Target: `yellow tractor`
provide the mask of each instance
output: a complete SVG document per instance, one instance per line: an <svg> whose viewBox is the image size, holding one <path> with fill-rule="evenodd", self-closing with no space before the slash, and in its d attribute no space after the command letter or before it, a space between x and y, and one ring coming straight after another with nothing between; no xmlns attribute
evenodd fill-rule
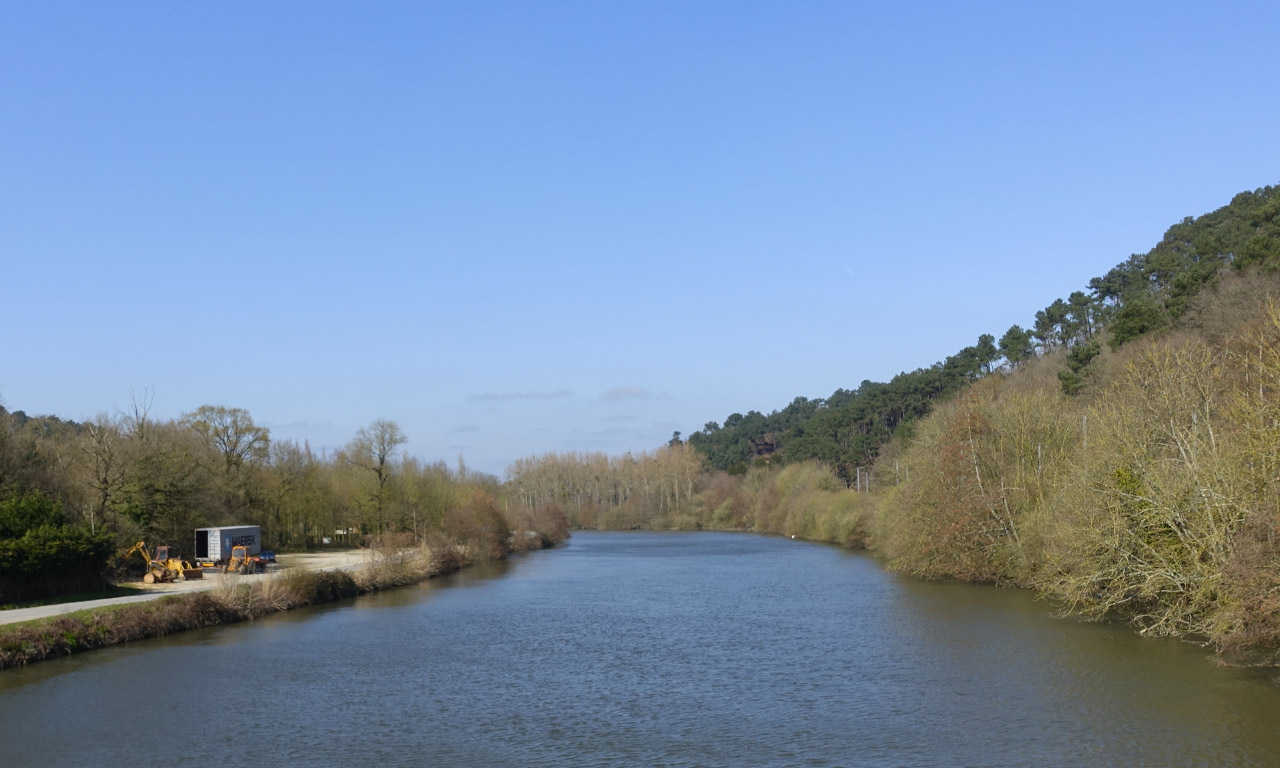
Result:
<svg viewBox="0 0 1280 768"><path fill-rule="evenodd" d="M123 559L127 559L136 552L144 559L147 569L143 578L144 584L165 583L175 582L179 577L186 579L203 579L203 569L191 567L188 562L170 556L168 545L157 545L154 557L148 552L145 541L139 541L123 555Z"/></svg>
<svg viewBox="0 0 1280 768"><path fill-rule="evenodd" d="M240 574L261 573L266 569L260 558L249 555L247 546L233 546L231 557L223 568L223 573L233 573Z"/></svg>

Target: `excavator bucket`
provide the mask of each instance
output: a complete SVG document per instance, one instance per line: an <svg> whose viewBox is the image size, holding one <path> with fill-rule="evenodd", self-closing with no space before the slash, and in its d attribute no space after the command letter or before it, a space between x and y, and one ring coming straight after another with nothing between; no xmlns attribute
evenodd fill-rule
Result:
<svg viewBox="0 0 1280 768"><path fill-rule="evenodd" d="M203 579L203 569L199 567L192 567L188 564L184 563L182 571L183 577L188 580L193 579Z"/></svg>

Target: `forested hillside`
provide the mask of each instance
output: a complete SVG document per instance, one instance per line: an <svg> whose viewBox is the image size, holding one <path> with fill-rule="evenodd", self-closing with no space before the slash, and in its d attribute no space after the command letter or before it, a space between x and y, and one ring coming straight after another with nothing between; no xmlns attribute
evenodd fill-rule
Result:
<svg viewBox="0 0 1280 768"><path fill-rule="evenodd" d="M831 466L846 485L855 485L858 467L870 465L897 430L929 412L935 403L994 370L1010 371L1033 357L1064 351L1066 364L1058 379L1065 393L1078 394L1092 378L1092 362L1101 351L1096 335L1106 327L1113 348L1182 317L1192 299L1224 269L1242 270L1255 265L1272 269L1280 260L1280 187L1273 186L1237 195L1229 205L1198 218L1188 218L1171 227L1160 242L1147 253L1133 255L1102 276L1091 279L1087 288L1051 302L1027 329L1015 324L998 337L982 333L976 343L929 367L900 374L887 383L864 381L854 390L839 389L823 400L797 397L792 403L767 415L756 411L728 416L722 426L712 421L687 440L705 456L711 468L739 475L754 464L787 464L815 458Z"/></svg>

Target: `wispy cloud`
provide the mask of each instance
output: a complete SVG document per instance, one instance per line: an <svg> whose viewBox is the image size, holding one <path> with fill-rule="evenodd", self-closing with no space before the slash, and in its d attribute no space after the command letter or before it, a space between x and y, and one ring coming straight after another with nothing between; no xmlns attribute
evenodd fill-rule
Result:
<svg viewBox="0 0 1280 768"><path fill-rule="evenodd" d="M538 391L520 392L485 393L473 395L471 399L475 401L500 401L523 400L559 399L571 397L573 393L565 388L551 392L542 392Z"/></svg>
<svg viewBox="0 0 1280 768"><path fill-rule="evenodd" d="M647 399L651 397L652 393L648 390L639 386L616 386L604 391L600 395L600 400L608 402L614 402L628 400Z"/></svg>

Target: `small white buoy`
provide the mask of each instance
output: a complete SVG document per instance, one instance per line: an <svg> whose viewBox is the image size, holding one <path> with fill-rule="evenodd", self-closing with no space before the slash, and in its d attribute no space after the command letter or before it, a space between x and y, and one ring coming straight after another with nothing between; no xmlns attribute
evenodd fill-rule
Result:
<svg viewBox="0 0 1280 768"><path fill-rule="evenodd" d="M791 539L793 539L793 540L797 537L794 535L795 534L791 535Z"/></svg>

